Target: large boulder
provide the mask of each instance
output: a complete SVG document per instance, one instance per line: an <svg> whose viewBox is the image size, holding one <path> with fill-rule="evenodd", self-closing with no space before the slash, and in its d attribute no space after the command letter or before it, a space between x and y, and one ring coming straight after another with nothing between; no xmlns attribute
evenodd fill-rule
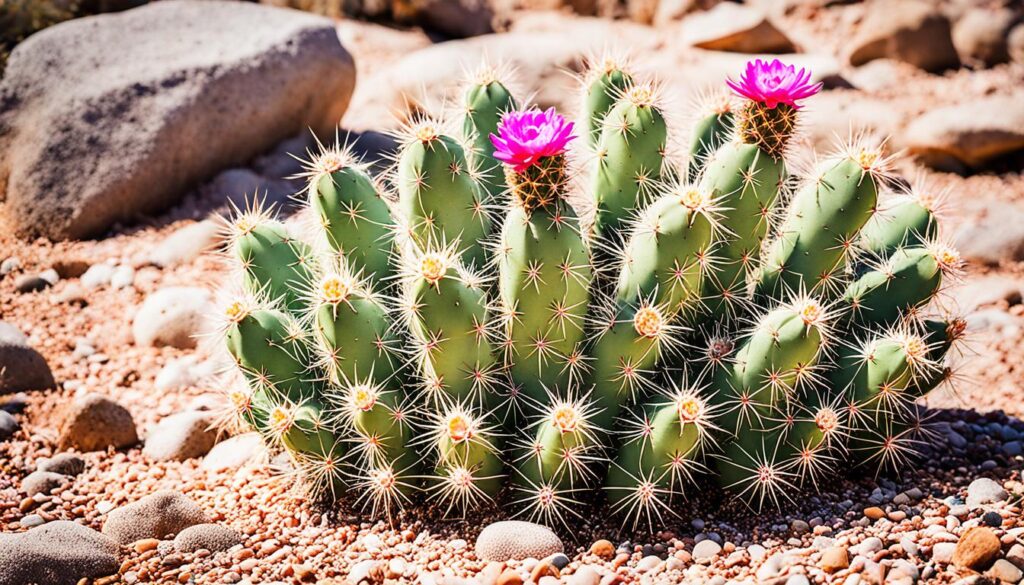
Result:
<svg viewBox="0 0 1024 585"><path fill-rule="evenodd" d="M168 206L190 187L226 168L248 160L284 139L308 128L330 135L345 112L355 84L353 57L342 47L331 20L306 13L245 3L184 0L154 3L122 13L78 19L46 29L18 45L11 56L0 91L0 216L18 235L72 238L101 234L113 223Z"/></svg>
<svg viewBox="0 0 1024 585"><path fill-rule="evenodd" d="M74 585L84 578L111 575L118 571L118 545L111 539L85 526L69 521L53 521L24 533L10 534L0 534L0 585L23 585L33 583L52 585Z"/></svg>
<svg viewBox="0 0 1024 585"><path fill-rule="evenodd" d="M876 0L868 4L868 13L861 25L858 35L852 40L849 60L852 65L861 65L877 58L889 58L907 62L927 71L939 71L958 66L960 61L953 43L950 22L937 6L925 0L903 0L899 2L890 2L883 0Z"/></svg>
<svg viewBox="0 0 1024 585"><path fill-rule="evenodd" d="M962 165L970 167L982 167L995 159L1024 149L1024 91L1008 95L996 95L933 109L918 117L907 127L901 138L902 146L931 166L939 168L956 168Z"/></svg>
<svg viewBox="0 0 1024 585"><path fill-rule="evenodd" d="M36 390L52 388L55 384L53 376L48 364L43 356L28 344L28 339L18 328L0 320L0 395L18 392L25 390Z"/></svg>

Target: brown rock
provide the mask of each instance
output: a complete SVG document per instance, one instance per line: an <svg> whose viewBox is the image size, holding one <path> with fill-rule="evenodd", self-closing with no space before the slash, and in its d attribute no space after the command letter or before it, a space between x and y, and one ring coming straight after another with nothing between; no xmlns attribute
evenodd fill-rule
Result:
<svg viewBox="0 0 1024 585"><path fill-rule="evenodd" d="M725 2L704 13L693 14L683 21L682 34L685 40L692 45L704 49L745 53L787 53L794 52L796 48L790 39L770 21L767 15L758 9L729 2Z"/></svg>
<svg viewBox="0 0 1024 585"><path fill-rule="evenodd" d="M121 405L108 398L93 394L88 394L74 400L65 414L58 440L58 446L62 449L75 448L81 451L92 451L103 450L109 447L122 448L138 443L137 430L131 413Z"/></svg>
<svg viewBox="0 0 1024 585"><path fill-rule="evenodd" d="M22 491L31 496L38 494L48 495L54 490L71 482L70 478L61 474L47 471L36 471L26 476L22 481Z"/></svg>
<svg viewBox="0 0 1024 585"><path fill-rule="evenodd" d="M981 8L974 8L969 10L958 19L953 28L953 42L963 61L989 66L1005 62L1010 59L1007 42L1008 35L1018 16L1011 10L1006 8L993 9Z"/></svg>
<svg viewBox="0 0 1024 585"><path fill-rule="evenodd" d="M924 0L902 0L898 2L876 0L868 5L868 13L861 25L859 33L852 42L853 49L848 58L852 65L861 65L875 59L886 57L910 63L927 71L938 71L959 66L959 57L953 45L950 22L935 5Z"/></svg>
<svg viewBox="0 0 1024 585"><path fill-rule="evenodd" d="M993 563L998 556L1001 548L1000 540L990 528L982 526L976 526L967 530L960 538L953 555L953 564L962 567L978 571L983 570Z"/></svg>
<svg viewBox="0 0 1024 585"><path fill-rule="evenodd" d="M594 542L590 548L590 553L606 560L613 558L615 553L615 547L610 541L603 539Z"/></svg>
<svg viewBox="0 0 1024 585"><path fill-rule="evenodd" d="M132 546L136 553L142 554L150 550L156 549L160 545L160 540L156 538L145 538L135 542Z"/></svg>
<svg viewBox="0 0 1024 585"><path fill-rule="evenodd" d="M213 524L204 523L186 528L175 537L174 544L177 551L190 553L202 549L213 551L219 551L226 550L242 542L244 538L239 532L229 527Z"/></svg>
<svg viewBox="0 0 1024 585"><path fill-rule="evenodd" d="M836 546L826 549L823 553L819 565L826 573L834 573L849 567L849 555L846 547Z"/></svg>
<svg viewBox="0 0 1024 585"><path fill-rule="evenodd" d="M900 141L910 154L914 155L932 167L956 169L958 165L981 167L997 158L1024 149L1024 93L1019 92L1014 95L996 95L931 110L916 118L905 130Z"/></svg>
<svg viewBox="0 0 1024 585"><path fill-rule="evenodd" d="M864 510L864 516L874 521L881 519L885 516L885 512L881 508L877 507L869 507Z"/></svg>

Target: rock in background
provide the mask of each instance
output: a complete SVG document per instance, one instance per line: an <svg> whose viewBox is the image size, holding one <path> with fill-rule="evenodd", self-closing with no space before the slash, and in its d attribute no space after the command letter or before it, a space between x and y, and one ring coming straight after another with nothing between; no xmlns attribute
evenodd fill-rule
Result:
<svg viewBox="0 0 1024 585"><path fill-rule="evenodd" d="M234 2L185 1L156 3L122 13L78 19L48 29L19 44L11 56L0 90L0 202L0 214L18 235L77 238L101 234L114 222L164 208L181 196L185 190L228 166L246 161L306 127L330 136L346 108L354 86L355 66L329 20L308 14Z"/></svg>

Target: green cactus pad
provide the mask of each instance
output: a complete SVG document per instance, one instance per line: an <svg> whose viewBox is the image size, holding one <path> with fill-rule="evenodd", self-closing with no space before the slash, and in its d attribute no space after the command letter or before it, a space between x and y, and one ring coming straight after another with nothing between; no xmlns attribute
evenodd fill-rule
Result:
<svg viewBox="0 0 1024 585"><path fill-rule="evenodd" d="M667 136L665 120L653 101L650 88L638 86L630 89L606 116L600 136L591 189L597 209L595 228L598 234L609 237L620 230L623 223L638 209L642 207L662 175Z"/></svg>
<svg viewBox="0 0 1024 585"><path fill-rule="evenodd" d="M496 134L502 114L517 109L516 101L507 88L491 74L479 79L467 88L464 97L463 137L474 146L470 158L472 163L480 174L484 188L488 195L485 203L492 203L504 189L501 162L493 157L494 148L490 140L490 134Z"/></svg>
<svg viewBox="0 0 1024 585"><path fill-rule="evenodd" d="M817 178L809 182L796 194L777 238L772 241L765 257L765 266L758 289L762 293L778 295L786 291L804 290L826 294L836 294L860 230L873 214L877 201L877 188L874 176L866 170L867 164L850 157L844 157L831 165ZM873 156L865 153L861 158Z"/></svg>
<svg viewBox="0 0 1024 585"><path fill-rule="evenodd" d="M268 387L291 401L300 401L312 396L318 373L310 367L309 350L297 323L286 313L276 310L260 309L250 310L237 303L228 308L230 321L225 337L227 347L237 364L257 388Z"/></svg>
<svg viewBox="0 0 1024 585"><path fill-rule="evenodd" d="M600 138L604 119L607 114L615 105L618 99L632 83L632 77L611 60L606 60L603 64L600 72L593 80L587 88L584 98L583 115L585 133L589 145L593 147L597 145Z"/></svg>
<svg viewBox="0 0 1024 585"><path fill-rule="evenodd" d="M457 242L466 265L482 268L486 262L486 252L483 243L492 226L483 202L485 193L480 184L473 176L463 148L456 140L440 134L432 124L424 123L419 126L415 140L405 145L399 156L397 179L399 198L398 205L418 246L423 247L446 245Z"/></svg>
<svg viewBox="0 0 1024 585"><path fill-rule="evenodd" d="M294 313L300 313L305 306L299 292L312 280L313 251L311 247L304 242L293 239L288 233L284 225L279 222L266 220L250 225L244 217L235 224L239 233L234 243L234 256L243 268L246 288L251 294L265 294L270 300L282 302L283 306Z"/></svg>
<svg viewBox="0 0 1024 585"><path fill-rule="evenodd" d="M375 283L384 281L392 275L390 260L394 225L387 203L380 197L372 180L363 168L352 166L344 166L332 171L322 173L311 182L309 190L310 205L316 214L330 247L347 258L353 269L360 272Z"/></svg>
<svg viewBox="0 0 1024 585"><path fill-rule="evenodd" d="M924 206L918 199L905 198L898 203L873 215L861 230L860 245L864 250L881 258L887 258L902 247L922 246L938 237L938 224L931 210Z"/></svg>

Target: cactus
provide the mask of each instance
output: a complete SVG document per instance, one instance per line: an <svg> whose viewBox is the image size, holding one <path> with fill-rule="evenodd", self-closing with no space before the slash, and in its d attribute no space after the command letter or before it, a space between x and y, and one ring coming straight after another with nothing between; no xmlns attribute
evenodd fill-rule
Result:
<svg viewBox="0 0 1024 585"><path fill-rule="evenodd" d="M283 307L296 314L302 313L304 306L300 291L312 278L314 259L313 248L307 243L293 238L284 224L272 219L269 210L257 205L238 216L228 227L229 254L233 256L244 277L244 285L250 294L267 296L272 300L280 300Z"/></svg>
<svg viewBox="0 0 1024 585"><path fill-rule="evenodd" d="M486 262L486 250L483 242L491 228L491 221L484 200L486 194L476 171L467 160L466 151L458 141L442 133L438 124L425 119L415 125L399 153L395 180L398 190L398 207L414 245L425 247L442 243L456 243L462 257L468 267L482 268Z"/></svg>
<svg viewBox="0 0 1024 585"><path fill-rule="evenodd" d="M854 146L851 150L836 157L825 165L825 170L811 179L798 191L789 207L787 216L777 236L770 242L758 288L763 294L778 295L786 291L806 290L832 296L842 290L843 281L855 251L860 230L873 214L877 203L878 181L885 171L886 162L877 148Z"/></svg>
<svg viewBox="0 0 1024 585"><path fill-rule="evenodd" d="M502 74L494 68L484 65L464 91L463 137L474 147L470 153L471 163L481 175L481 180L488 196L484 204L491 204L505 189L501 164L494 156L490 136L498 132L498 125L503 114L515 110L517 106L516 101L506 85L500 81Z"/></svg>
<svg viewBox="0 0 1024 585"><path fill-rule="evenodd" d="M693 126L693 132L690 138L689 159L687 177L688 181L693 182L697 181L707 162L722 145L728 142L734 131L735 119L732 100L726 92L711 92L701 97L698 107L698 117Z"/></svg>
<svg viewBox="0 0 1024 585"><path fill-rule="evenodd" d="M584 79L586 90L583 96L583 133L590 148L597 148L601 135L605 117L616 104L619 98L632 84L632 77L624 68L618 59L610 55L606 55L589 59L588 77Z"/></svg>
<svg viewBox="0 0 1024 585"><path fill-rule="evenodd" d="M962 268L958 254L941 242L936 207L920 188L877 205L889 167L879 148L853 144L809 173L791 195L785 156L802 101L817 91L806 71L756 60L733 90L747 100L725 119L700 120L688 171L663 163L668 130L647 85L610 66L588 80L582 131L599 145L587 193L576 192L573 125L553 110L504 111L515 103L504 87L488 80L467 90L464 132L472 150L440 132L441 123L419 122L399 153L392 181L375 181L343 149L324 149L308 172L311 223L295 238L263 208L250 209L231 223L227 254L240 273L242 295L233 295L221 317L223 340L245 385L230 392L230 424L254 429L292 460L312 494L346 501L384 517L427 500L443 514L461 516L495 502L534 520L568 526L603 489L611 512L634 528L686 513L687 497L705 478L755 508L793 500L851 463L879 473L906 465L930 432L920 398L954 377L949 362L963 336L964 320L933 311ZM582 196L597 200L596 241L584 235L573 201ZM488 239L492 209L504 211L499 236Z"/></svg>
<svg viewBox="0 0 1024 585"><path fill-rule="evenodd" d="M597 211L595 229L598 236L613 239L629 216L646 204L658 181L662 180L667 137L666 124L658 105L658 97L654 88L646 83L629 86L603 120L592 177L592 191Z"/></svg>
<svg viewBox="0 0 1024 585"><path fill-rule="evenodd" d="M350 151L336 148L321 148L321 152L307 169L308 180L308 204L314 213L324 238L331 249L348 260L353 270L377 283L386 282L393 274L391 261L393 236L395 228L388 205L380 195L378 189L365 166L357 162Z"/></svg>
<svg viewBox="0 0 1024 585"><path fill-rule="evenodd" d="M410 257L400 310L414 341L417 367L425 388L434 403L438 405L467 402L484 405L490 404L498 363L491 344L486 300L480 279L459 265L453 246L443 249L412 250L407 253Z"/></svg>
<svg viewBox="0 0 1024 585"><path fill-rule="evenodd" d="M582 377L585 364L579 358L585 336L584 321L588 311L592 273L589 251L583 240L575 212L566 202L567 174L564 149L573 126L550 110L546 112L528 112L521 116L510 115L501 125L508 138L498 145L498 154L506 161L506 175L512 201L503 224L497 254L499 291L504 323L503 359L512 380L527 396L543 402L549 389L563 388ZM552 146L537 156L519 139L530 135L531 129L539 125L556 127Z"/></svg>

